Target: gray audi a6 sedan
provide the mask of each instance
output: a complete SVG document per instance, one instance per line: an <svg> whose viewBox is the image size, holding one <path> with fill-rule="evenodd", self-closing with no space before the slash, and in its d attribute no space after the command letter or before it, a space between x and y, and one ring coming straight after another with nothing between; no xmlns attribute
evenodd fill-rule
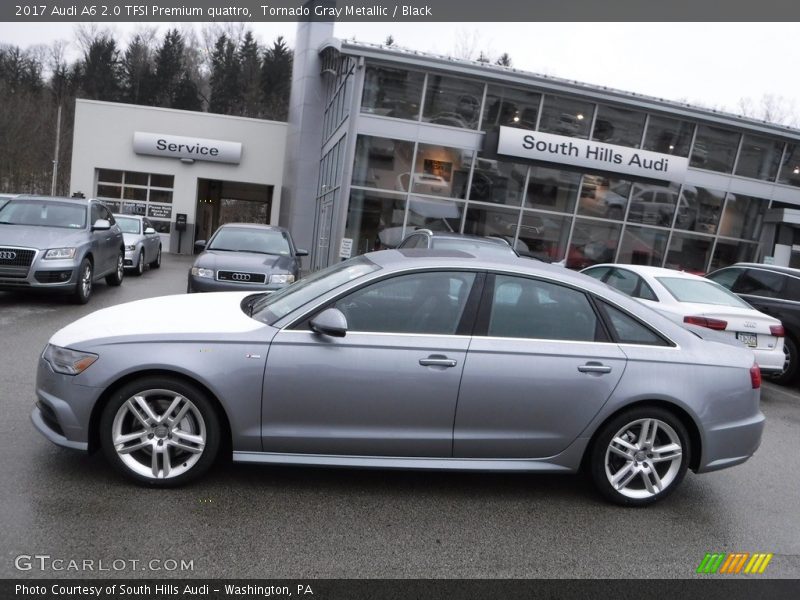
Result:
<svg viewBox="0 0 800 600"><path fill-rule="evenodd" d="M124 251L123 236L110 211L99 200L50 197L24 196L20 195L10 199L0 207L0 291L53 291L70 293L75 301L82 304L90 299L94 281L104 277L109 285L120 286L124 277L123 261Z"/></svg>
<svg viewBox="0 0 800 600"><path fill-rule="evenodd" d="M704 339L596 280L555 266L512 257L497 261L460 252L410 249L375 252L330 266L273 295L239 292L160 297L102 309L67 326L53 335L39 359L33 424L55 444L90 452L100 448L120 471L138 482L163 487L182 484L204 473L223 447L231 449L234 461L266 464L562 473L572 473L585 466L603 496L626 506L652 503L675 490L689 468L700 474L745 462L759 447L765 417L760 413L760 372L749 349Z"/></svg>
<svg viewBox="0 0 800 600"><path fill-rule="evenodd" d="M306 250L296 248L289 232L281 227L258 224L231 223L220 226L208 242L200 240L195 243L196 248L204 250L195 261L188 274L187 293L244 290L273 292L294 283L300 276L300 257L308 255Z"/></svg>

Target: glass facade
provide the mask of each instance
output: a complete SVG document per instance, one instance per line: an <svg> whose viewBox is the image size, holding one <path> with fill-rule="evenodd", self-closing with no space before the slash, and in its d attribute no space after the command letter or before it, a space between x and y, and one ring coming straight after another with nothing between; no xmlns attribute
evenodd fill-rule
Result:
<svg viewBox="0 0 800 600"><path fill-rule="evenodd" d="M155 229L160 233L170 233L171 223L174 180L174 175L156 174L106 169L96 169L96 179L95 196L101 199L113 213L131 214L150 217Z"/></svg>
<svg viewBox="0 0 800 600"><path fill-rule="evenodd" d="M403 237L419 227L506 238L523 255L561 263L574 270L605 261L663 266L701 273L733 262L755 259L769 200L686 184L641 180L621 175L508 160L487 148L487 152L446 142L451 139L467 140L467 131L491 133L501 126L546 132L688 158L690 167L760 181L800 187L800 144L785 143L779 136L757 135L688 118L598 102L580 95L556 94L420 68L407 69L367 61L360 112L415 123L429 123L453 128L453 135L422 139L416 125L408 128L402 139L357 135L345 236L354 239L354 252L397 245ZM395 135L402 130L395 125L388 129Z"/></svg>

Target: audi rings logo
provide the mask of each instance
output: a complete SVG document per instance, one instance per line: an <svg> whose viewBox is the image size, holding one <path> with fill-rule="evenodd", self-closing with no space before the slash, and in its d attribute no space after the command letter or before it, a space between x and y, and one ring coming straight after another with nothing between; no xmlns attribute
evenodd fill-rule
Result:
<svg viewBox="0 0 800 600"><path fill-rule="evenodd" d="M235 281L250 281L251 277L251 275L246 273L234 273L231 275L231 279Z"/></svg>
<svg viewBox="0 0 800 600"><path fill-rule="evenodd" d="M0 260L13 260L17 257L17 253L16 252L8 251L0 251Z"/></svg>

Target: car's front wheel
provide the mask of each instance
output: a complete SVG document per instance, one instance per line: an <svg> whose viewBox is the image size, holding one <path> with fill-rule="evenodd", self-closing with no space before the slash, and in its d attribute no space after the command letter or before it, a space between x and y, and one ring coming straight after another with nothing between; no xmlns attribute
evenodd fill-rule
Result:
<svg viewBox="0 0 800 600"><path fill-rule="evenodd" d="M631 506L641 506L653 503L667 496L678 486L685 475L690 459L690 442L685 426L674 414L665 409L657 407L637 407L623 412L611 420L600 430L590 451L590 466L592 479L601 494L614 503Z"/></svg>
<svg viewBox="0 0 800 600"><path fill-rule="evenodd" d="M218 452L220 439L219 420L207 395L195 385L173 377L144 377L127 384L116 392L105 407L100 420L100 438L103 449L110 462L125 475L140 483L157 487L175 487L200 476L211 466Z"/></svg>
<svg viewBox="0 0 800 600"><path fill-rule="evenodd" d="M93 266L91 261L88 257L83 259L79 267L78 274L78 278L73 296L75 302L79 304L87 304L92 294L93 278Z"/></svg>
<svg viewBox="0 0 800 600"><path fill-rule="evenodd" d="M113 286L118 286L122 283L124 276L124 252L121 251L118 255L117 260L115 271L109 275L106 276L106 281L108 285Z"/></svg>
<svg viewBox="0 0 800 600"><path fill-rule="evenodd" d="M142 249L139 254L135 272L136 276L141 276L144 272L145 265L144 260L144 252Z"/></svg>

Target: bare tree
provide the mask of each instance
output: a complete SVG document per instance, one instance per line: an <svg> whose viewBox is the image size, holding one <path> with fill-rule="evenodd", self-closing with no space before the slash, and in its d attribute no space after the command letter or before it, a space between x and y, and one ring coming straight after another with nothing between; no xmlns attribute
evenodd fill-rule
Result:
<svg viewBox="0 0 800 600"><path fill-rule="evenodd" d="M737 107L739 111L743 116L751 118L760 119L770 123L780 124L792 127L798 127L800 123L798 119L798 114L797 107L794 101L779 95L771 94L763 94L759 101L749 97L741 98Z"/></svg>

